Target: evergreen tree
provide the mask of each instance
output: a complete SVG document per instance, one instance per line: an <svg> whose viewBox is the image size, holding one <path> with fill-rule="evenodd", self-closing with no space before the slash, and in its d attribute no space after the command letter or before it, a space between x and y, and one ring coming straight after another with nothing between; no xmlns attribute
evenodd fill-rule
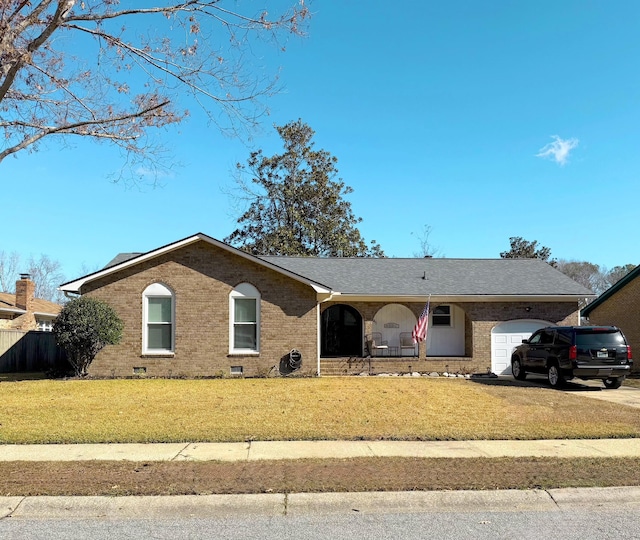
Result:
<svg viewBox="0 0 640 540"><path fill-rule="evenodd" d="M551 265L551 266L556 267L557 263L556 259L550 259L551 253L551 249L547 247L543 246L538 247L538 241L529 242L521 237L510 237L510 249L511 250L499 253L501 258L534 258L543 260Z"/></svg>
<svg viewBox="0 0 640 540"><path fill-rule="evenodd" d="M380 257L385 255L375 240L368 247L356 226L362 220L354 216L350 203L343 198L354 191L341 180L337 178L337 158L323 150L315 150L312 140L315 132L306 124L300 120L276 127L284 146L284 152L270 157L264 156L262 150L252 152L246 165L238 164L238 183L245 198L249 203L248 208L238 219L239 228L224 240L255 255L343 256L348 257ZM250 177L250 184L246 182L246 176Z"/></svg>

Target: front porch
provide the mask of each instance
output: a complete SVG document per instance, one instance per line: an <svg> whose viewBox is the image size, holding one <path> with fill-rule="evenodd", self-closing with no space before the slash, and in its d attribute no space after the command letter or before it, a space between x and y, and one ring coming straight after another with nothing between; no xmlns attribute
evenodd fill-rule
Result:
<svg viewBox="0 0 640 540"><path fill-rule="evenodd" d="M320 356L327 359L372 357L389 361L396 359L405 360L409 362L427 357L471 357L473 349L471 330L471 321L463 308L451 303L432 303L426 342L413 344L412 333L424 304L377 303L355 302L351 304L339 303L331 303L322 307L320 334Z"/></svg>

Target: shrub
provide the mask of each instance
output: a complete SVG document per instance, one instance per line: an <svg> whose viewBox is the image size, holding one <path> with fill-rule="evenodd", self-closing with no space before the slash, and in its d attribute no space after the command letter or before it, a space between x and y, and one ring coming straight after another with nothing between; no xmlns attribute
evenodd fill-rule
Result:
<svg viewBox="0 0 640 540"><path fill-rule="evenodd" d="M77 376L86 376L88 367L99 351L107 345L116 344L121 340L123 327L123 323L114 310L105 302L89 297L79 297L66 304L54 322L53 331L58 345L65 349L70 363L74 369Z"/></svg>

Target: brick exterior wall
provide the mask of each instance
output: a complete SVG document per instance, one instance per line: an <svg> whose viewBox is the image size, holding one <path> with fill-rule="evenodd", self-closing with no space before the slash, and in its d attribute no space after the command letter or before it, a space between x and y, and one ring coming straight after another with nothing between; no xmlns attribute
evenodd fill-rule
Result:
<svg viewBox="0 0 640 540"><path fill-rule="evenodd" d="M595 325L614 325L619 327L625 335L631 347L634 358L634 373L640 372L640 277L636 277L594 309L589 315L589 323Z"/></svg>
<svg viewBox="0 0 640 540"><path fill-rule="evenodd" d="M302 373L317 372L317 306L315 293L312 288L232 253L202 242L198 242L92 282L82 289L82 293L105 301L113 307L124 322L123 338L120 344L106 347L96 357L89 369L91 375L101 377L128 377L134 375L134 368L146 367L146 376L185 377L229 376L231 366L242 366L244 376L264 375L279 367L281 360L294 348L303 353ZM142 354L142 324L143 291L151 284L157 282L166 285L175 292L175 354L167 357L147 356ZM229 354L229 294L239 283L251 283L261 294L260 352L258 356Z"/></svg>
<svg viewBox="0 0 640 540"><path fill-rule="evenodd" d="M291 349L298 349L303 355L302 374L315 374L317 369L318 347L317 325L318 309L315 292L311 287L235 254L204 242L197 242L90 282L83 287L82 293L105 301L113 307L125 323L121 344L104 348L90 366L89 374L99 377L130 377L136 375L135 368L145 368L148 377L196 377L229 376L232 366L242 366L244 376L261 376L276 373ZM548 302L544 303L518 302L472 302L454 304L465 312L464 357L425 357L425 343L420 344L418 358L328 358L322 360L321 375L343 374L420 371L485 372L491 367L491 330L495 325L508 320L537 319L557 324L578 324L577 302ZM162 357L143 354L143 292L152 283L162 283L175 293L175 354ZM229 294L239 283L250 283L261 293L260 350L259 355L229 355ZM374 316L385 303L345 302L359 312L363 321L363 336L371 332ZM425 306L421 303L403 303L417 318ZM319 307L323 311L335 303L326 303Z"/></svg>
<svg viewBox="0 0 640 540"><path fill-rule="evenodd" d="M491 331L498 324L509 320L528 319L544 320L556 325L576 325L580 322L577 302L543 302L539 303L525 302L476 302L464 303L450 303L465 311L465 357L425 357L425 343L420 344L418 357L394 358L375 357L370 359L366 358L348 358L322 359L321 364L321 375L343 375L367 372L373 374L396 372L405 373L413 371L424 373L435 371L439 372L468 373L491 371ZM354 302L349 304L359 312L363 318L365 335L371 332L374 318L377 312L385 304ZM403 303L418 318L425 304ZM322 311L333 304L322 305Z"/></svg>

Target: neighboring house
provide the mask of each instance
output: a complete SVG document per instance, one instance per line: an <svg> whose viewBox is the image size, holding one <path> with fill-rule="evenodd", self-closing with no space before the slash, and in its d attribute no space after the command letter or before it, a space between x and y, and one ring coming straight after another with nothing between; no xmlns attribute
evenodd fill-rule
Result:
<svg viewBox="0 0 640 540"><path fill-rule="evenodd" d="M33 330L51 331L54 320L62 309L61 305L46 300L34 298L35 284L31 279L29 274L21 274L19 279L16 283L16 294L0 292L0 329L8 329L28 331Z"/></svg>
<svg viewBox="0 0 640 540"><path fill-rule="evenodd" d="M256 257L200 233L143 254L121 254L103 269L60 286L61 291L91 296L108 302L125 322L122 343L102 349L89 369L94 376L129 376L136 375L186 377L242 375L249 376L277 373L286 363L293 348L302 354L302 373L342 374L420 371L509 372L511 350L535 330L549 324L579 324L578 300L595 295L543 261L532 259L497 259L493 260L362 258ZM400 334L410 333L430 296L428 338L417 346L401 347ZM373 348L372 333L378 335Z"/></svg>
<svg viewBox="0 0 640 540"><path fill-rule="evenodd" d="M619 327L625 335L636 357L634 367L637 372L640 368L640 364L637 359L640 354L640 265L617 282L582 310L582 316L588 318L590 324L599 325L614 325Z"/></svg>

